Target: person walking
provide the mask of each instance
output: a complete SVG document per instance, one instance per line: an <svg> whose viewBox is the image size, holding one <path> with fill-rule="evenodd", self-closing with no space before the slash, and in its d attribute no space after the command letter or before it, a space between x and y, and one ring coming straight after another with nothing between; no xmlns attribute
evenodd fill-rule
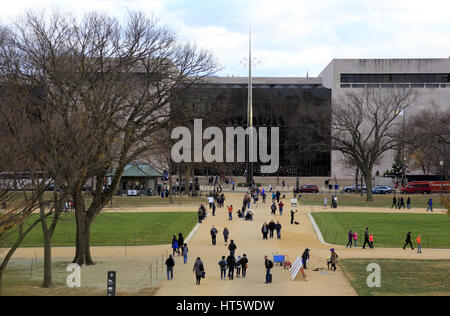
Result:
<svg viewBox="0 0 450 316"><path fill-rule="evenodd" d="M242 275L243 279L244 278L246 277L246 273L248 266L248 259L245 253L244 255L243 253L243 257L241 259Z"/></svg>
<svg viewBox="0 0 450 316"><path fill-rule="evenodd" d="M226 226L223 231L223 235L225 244L226 246L229 236L229 231Z"/></svg>
<svg viewBox="0 0 450 316"><path fill-rule="evenodd" d="M282 201L280 201L279 205L278 203L279 209L279 213L281 217L282 215L284 205Z"/></svg>
<svg viewBox="0 0 450 316"><path fill-rule="evenodd" d="M336 271L336 266L338 257L337 253L336 253L334 248L330 249L331 253L330 258L331 269L334 271Z"/></svg>
<svg viewBox="0 0 450 316"><path fill-rule="evenodd" d="M209 208L212 209L212 206L214 202L214 198L211 196L209 196L208 199L209 204Z"/></svg>
<svg viewBox="0 0 450 316"><path fill-rule="evenodd" d="M201 225L203 218L203 211L201 207L200 207L197 213L198 215L198 220Z"/></svg>
<svg viewBox="0 0 450 316"><path fill-rule="evenodd" d="M215 216L216 206L215 202L213 202L212 205L212 215Z"/></svg>
<svg viewBox="0 0 450 316"><path fill-rule="evenodd" d="M210 229L210 233L212 238L212 245L216 246L214 245L216 245L216 237L218 233L218 230L214 227L216 226L212 226L211 231Z"/></svg>
<svg viewBox="0 0 450 316"><path fill-rule="evenodd" d="M354 232L353 235L354 244L354 248L357 248L358 235L357 232Z"/></svg>
<svg viewBox="0 0 450 316"><path fill-rule="evenodd" d="M227 220L232 221L233 206L231 205L229 206L228 207L228 211L229 219Z"/></svg>
<svg viewBox="0 0 450 316"><path fill-rule="evenodd" d="M411 200L409 196L406 203L406 205L408 210L412 209L411 208Z"/></svg>
<svg viewBox="0 0 450 316"><path fill-rule="evenodd" d="M263 236L263 240L267 240L268 239L267 237L269 230L267 223L268 222L265 222L262 227L261 231Z"/></svg>
<svg viewBox="0 0 450 316"><path fill-rule="evenodd" d="M226 261L227 261L228 274L229 280L233 280L234 276L234 270L236 265L236 261L234 255L234 251L232 254L231 252L229 256L228 256Z"/></svg>
<svg viewBox="0 0 450 316"><path fill-rule="evenodd" d="M421 235L419 234L416 239L417 245L418 250L417 253L420 254L422 253L421 240Z"/></svg>
<svg viewBox="0 0 450 316"><path fill-rule="evenodd" d="M427 212L431 210L432 213L433 211L433 202L431 197L428 201L428 207L426 211L427 211Z"/></svg>
<svg viewBox="0 0 450 316"><path fill-rule="evenodd" d="M271 206L271 213L272 215L276 215L276 210L277 208L275 202L273 202Z"/></svg>
<svg viewBox="0 0 450 316"><path fill-rule="evenodd" d="M277 225L276 223L275 228L277 232L277 239L281 239L281 229L282 227L279 221L277 221Z"/></svg>
<svg viewBox="0 0 450 316"><path fill-rule="evenodd" d="M393 203L391 207L391 210L393 208L397 209L397 199L394 195L393 199Z"/></svg>
<svg viewBox="0 0 450 316"><path fill-rule="evenodd" d="M348 242L346 246L346 248L350 247L351 248L353 241L353 233L351 229L350 230L348 233Z"/></svg>
<svg viewBox="0 0 450 316"><path fill-rule="evenodd" d="M296 213L298 212L296 209L295 213L293 210L291 210L291 224L294 224L294 220L295 214Z"/></svg>
<svg viewBox="0 0 450 316"><path fill-rule="evenodd" d="M310 249L308 248L306 248L302 255L302 260L303 268L306 269L307 269L307 264L310 258Z"/></svg>
<svg viewBox="0 0 450 316"><path fill-rule="evenodd" d="M199 285L202 278L205 278L204 266L202 261L201 260L199 256L196 260L196 261L193 268L193 272L195 273L196 279L196 284Z"/></svg>
<svg viewBox="0 0 450 316"><path fill-rule="evenodd" d="M405 240L405 244L403 248L405 250L407 245L410 245L411 249L414 250L411 240L411 232L409 232L408 231L407 236Z"/></svg>
<svg viewBox="0 0 450 316"><path fill-rule="evenodd" d="M403 208L404 210L405 208L405 204L403 196L400 197L400 202L399 209Z"/></svg>
<svg viewBox="0 0 450 316"><path fill-rule="evenodd" d="M278 204L280 202L281 192L277 190L276 193L276 198Z"/></svg>
<svg viewBox="0 0 450 316"><path fill-rule="evenodd" d="M168 280L172 280L173 278L173 270L175 263L174 259L173 259L172 255L169 255L169 257L166 261L165 264L167 268L167 278Z"/></svg>
<svg viewBox="0 0 450 316"><path fill-rule="evenodd" d="M229 250L231 255L234 255L235 251L237 247L235 243L234 244L234 240L231 240L229 246L228 245L228 250Z"/></svg>
<svg viewBox="0 0 450 316"><path fill-rule="evenodd" d="M218 263L218 264L220 268L221 276L221 280L227 279L226 278L227 262L225 259L225 256L222 256L222 258Z"/></svg>
<svg viewBox="0 0 450 316"><path fill-rule="evenodd" d="M181 255L182 255L182 248L184 244L184 239L182 233L179 233L179 236L177 241L178 247L178 254Z"/></svg>
<svg viewBox="0 0 450 316"><path fill-rule="evenodd" d="M175 235L173 235L172 242L173 255L172 253L173 257L174 256L176 252L179 256L178 243L177 239Z"/></svg>
<svg viewBox="0 0 450 316"><path fill-rule="evenodd" d="M366 244L368 244L370 248L369 235L369 231L368 227L366 227L365 236L364 242L363 245L363 249L367 249L365 248Z"/></svg>
<svg viewBox="0 0 450 316"><path fill-rule="evenodd" d="M267 256L264 256L265 261L266 275L266 284L272 283L272 276L270 272L273 267L273 262L270 260L269 260Z"/></svg>
<svg viewBox="0 0 450 316"><path fill-rule="evenodd" d="M187 264L188 258L188 247L186 243L184 243L182 250L183 257L184 263L185 264Z"/></svg>
<svg viewBox="0 0 450 316"><path fill-rule="evenodd" d="M240 278L241 271L242 265L241 259L242 259L239 255L236 260L236 277L239 278Z"/></svg>
<svg viewBox="0 0 450 316"><path fill-rule="evenodd" d="M374 237L372 233L369 235L369 244L370 248L374 248L374 244L373 243Z"/></svg>
<svg viewBox="0 0 450 316"><path fill-rule="evenodd" d="M327 209L327 197L324 197L324 209Z"/></svg>

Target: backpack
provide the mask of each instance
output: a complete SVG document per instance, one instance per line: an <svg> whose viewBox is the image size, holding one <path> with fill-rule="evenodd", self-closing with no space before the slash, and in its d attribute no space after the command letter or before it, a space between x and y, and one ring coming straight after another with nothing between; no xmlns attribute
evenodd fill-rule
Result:
<svg viewBox="0 0 450 316"><path fill-rule="evenodd" d="M273 268L273 263L270 259L268 264L269 268Z"/></svg>

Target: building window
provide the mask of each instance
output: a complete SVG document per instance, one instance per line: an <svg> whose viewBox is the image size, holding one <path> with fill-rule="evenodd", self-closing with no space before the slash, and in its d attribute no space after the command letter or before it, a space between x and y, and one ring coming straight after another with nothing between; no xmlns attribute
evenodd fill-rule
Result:
<svg viewBox="0 0 450 316"><path fill-rule="evenodd" d="M429 84L450 83L450 74L422 73L396 74L384 73L386 74L341 74L341 83L353 83L357 84L362 83L394 84L399 83L399 84L403 83L404 84L408 83L415 84L421 83L425 84Z"/></svg>

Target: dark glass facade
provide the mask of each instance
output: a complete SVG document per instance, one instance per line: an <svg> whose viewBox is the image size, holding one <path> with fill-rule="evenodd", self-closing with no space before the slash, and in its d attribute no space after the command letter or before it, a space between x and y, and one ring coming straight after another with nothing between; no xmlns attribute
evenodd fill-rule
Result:
<svg viewBox="0 0 450 316"><path fill-rule="evenodd" d="M291 176L329 176L331 171L331 155L329 147L331 100L331 90L326 88L319 84L296 84L292 85L274 84L260 84L253 86L253 123L256 128L263 127L279 127L280 135L280 167L278 172L270 175ZM195 118L203 118L203 130L209 126L216 126L221 128L230 127L247 127L247 116L248 86L244 84L204 84L191 88L183 93L184 97L178 97L172 104L172 112L175 116L179 109L196 109L196 113L202 113ZM210 174L214 172L205 168L212 168L216 171L234 175L245 175L245 163L234 163L232 164L220 164L206 165L196 169L196 174ZM254 164L254 176L260 176L260 162ZM319 133L316 127L320 127Z"/></svg>
<svg viewBox="0 0 450 316"><path fill-rule="evenodd" d="M416 83L421 83L425 84L430 83L450 83L450 73L439 73L426 74L422 73L418 74L412 73L407 74L341 74L341 83L376 83L380 84L387 83L407 83L411 84Z"/></svg>

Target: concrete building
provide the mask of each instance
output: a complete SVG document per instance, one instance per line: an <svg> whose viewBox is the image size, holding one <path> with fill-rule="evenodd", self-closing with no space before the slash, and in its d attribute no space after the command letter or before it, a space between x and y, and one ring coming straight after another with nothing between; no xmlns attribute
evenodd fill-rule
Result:
<svg viewBox="0 0 450 316"><path fill-rule="evenodd" d="M414 102L404 115L410 115L434 105L441 108L450 108L450 57L442 59L333 59L319 75L324 86L332 90L332 101L336 100L350 90L368 88L388 89L397 88L411 88L415 96ZM342 167L341 156L336 152L332 152L332 158L331 169L332 175L338 178L352 177L352 171ZM382 173L391 168L394 154L390 152L385 154L379 165L374 168L374 173L378 169Z"/></svg>

